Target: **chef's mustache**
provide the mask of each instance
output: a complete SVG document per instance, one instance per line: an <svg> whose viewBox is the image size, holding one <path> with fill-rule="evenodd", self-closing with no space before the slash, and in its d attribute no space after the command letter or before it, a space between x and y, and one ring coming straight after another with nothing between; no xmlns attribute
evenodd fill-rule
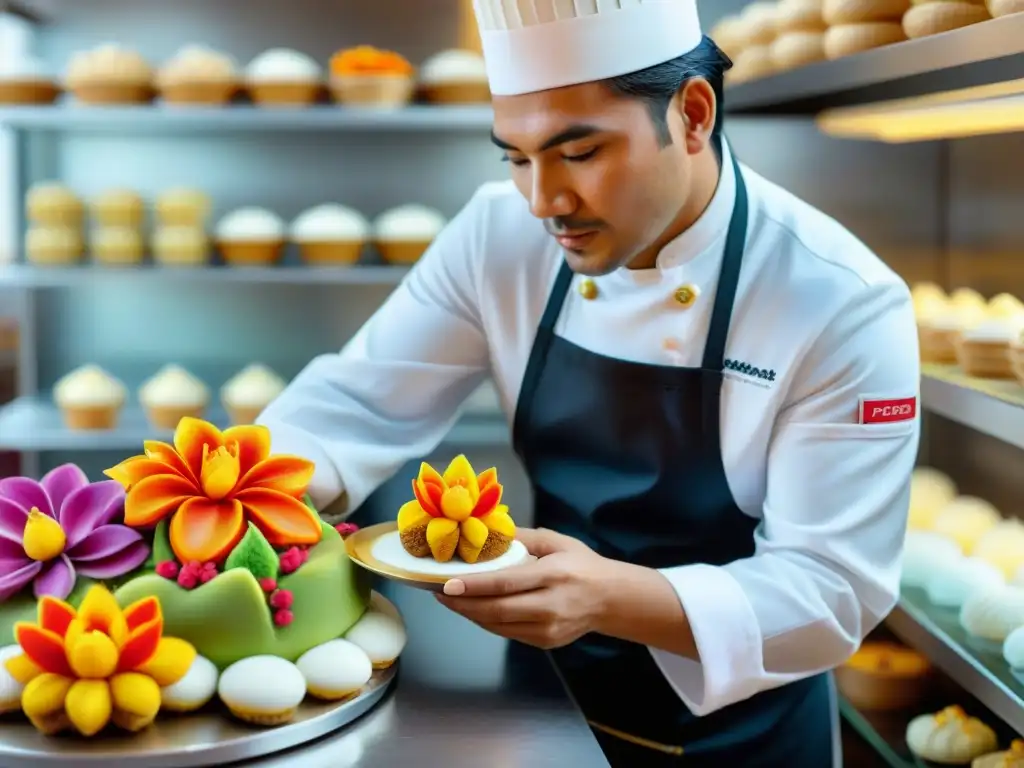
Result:
<svg viewBox="0 0 1024 768"><path fill-rule="evenodd" d="M547 232L553 236L565 235L567 233L577 233L594 231L603 228L604 223L598 220L590 220L574 219L566 217L555 217L553 218L544 219L544 225Z"/></svg>

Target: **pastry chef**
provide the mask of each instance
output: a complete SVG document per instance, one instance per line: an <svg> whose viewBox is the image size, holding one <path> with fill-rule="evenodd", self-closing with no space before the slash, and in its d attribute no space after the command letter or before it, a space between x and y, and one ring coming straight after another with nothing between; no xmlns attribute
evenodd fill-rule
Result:
<svg viewBox="0 0 1024 768"><path fill-rule="evenodd" d="M508 163L511 180L482 185L393 294L341 352L314 359L259 419L274 431L275 449L307 456L318 465L310 493L321 509L353 510L407 462L431 453L454 424L465 399L491 376L512 422L514 447L531 480L538 530L521 531L537 561L447 583L441 602L494 633L549 649L613 766L830 766L841 762L830 670L845 661L895 604L912 469L919 439L917 342L910 294L904 282L841 225L740 163L722 134L722 76L729 63L701 30L695 0L564 2L556 0L476 0L494 108L493 141Z"/></svg>

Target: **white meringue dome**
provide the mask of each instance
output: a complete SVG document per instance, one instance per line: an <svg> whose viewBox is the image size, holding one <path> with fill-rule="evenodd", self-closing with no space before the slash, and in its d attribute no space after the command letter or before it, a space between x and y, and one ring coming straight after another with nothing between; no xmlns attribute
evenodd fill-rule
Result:
<svg viewBox="0 0 1024 768"><path fill-rule="evenodd" d="M960 614L960 625L971 635L980 639L1003 643L1010 633L1024 625L1024 589L1011 586L1000 586L992 588L978 590L964 601Z"/></svg>
<svg viewBox="0 0 1024 768"><path fill-rule="evenodd" d="M993 566L983 561L972 558L962 557L958 559L951 559L929 576L925 588L929 601L939 607L954 609L960 608L967 599L977 591L1005 585L1005 580L1001 572Z"/></svg>
<svg viewBox="0 0 1024 768"><path fill-rule="evenodd" d="M901 584L912 587L923 588L937 571L946 567L948 563L962 559L960 548L954 541L938 534L924 531L909 531L905 541L901 577Z"/></svg>

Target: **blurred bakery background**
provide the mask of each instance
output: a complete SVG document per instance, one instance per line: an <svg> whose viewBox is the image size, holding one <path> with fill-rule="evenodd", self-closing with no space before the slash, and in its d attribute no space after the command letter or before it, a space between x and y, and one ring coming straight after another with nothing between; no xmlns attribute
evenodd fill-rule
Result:
<svg viewBox="0 0 1024 768"><path fill-rule="evenodd" d="M250 419L313 356L343 346L480 183L506 174L489 140L490 112L469 0L158 2L154 0L24 0L0 3L0 403L0 476L38 473L72 460L94 476L168 430L183 413L199 413L221 424ZM1024 765L1024 664L1024 337L1024 137L1024 0L779 0L702 0L702 21L736 62L726 91L727 133L747 164L844 222L900 272L915 290L924 372L921 389L924 431L909 528L902 600L888 621L838 675L848 766ZM483 387L437 453L439 461L461 450L498 467L523 524L529 524L529 489L508 444L507 418L514 406ZM406 481L395 481L368 501L356 522L385 518L405 499ZM482 652L466 674L501 675Z"/></svg>

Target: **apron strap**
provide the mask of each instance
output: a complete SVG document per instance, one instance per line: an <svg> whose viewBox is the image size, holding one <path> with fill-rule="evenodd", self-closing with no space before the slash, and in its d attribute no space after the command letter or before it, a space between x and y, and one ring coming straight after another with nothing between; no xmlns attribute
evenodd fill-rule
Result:
<svg viewBox="0 0 1024 768"><path fill-rule="evenodd" d="M724 354L739 281L740 272L746 241L748 218L748 193L738 162L733 155L732 163L736 181L735 205L728 230L723 258L708 335L706 340L702 366L703 370L724 371Z"/></svg>

